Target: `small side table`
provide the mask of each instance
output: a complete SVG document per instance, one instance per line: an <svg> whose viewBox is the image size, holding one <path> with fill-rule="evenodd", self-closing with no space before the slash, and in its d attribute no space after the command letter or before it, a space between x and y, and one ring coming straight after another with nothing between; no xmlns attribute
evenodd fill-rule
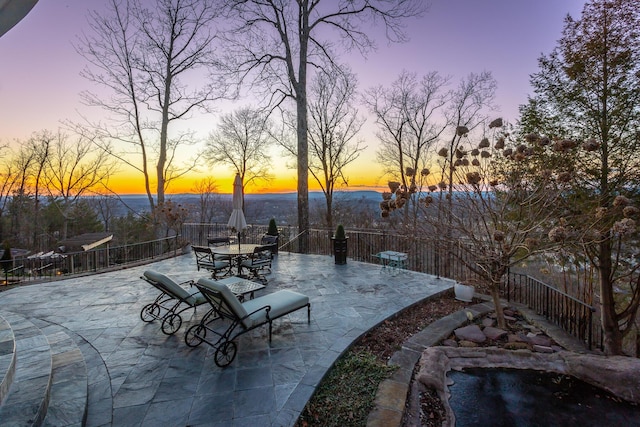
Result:
<svg viewBox="0 0 640 427"><path fill-rule="evenodd" d="M398 273L401 270L405 270L408 257L408 253L393 251L384 251L376 254L373 256L377 257L382 265L381 273L388 272L394 275Z"/></svg>
<svg viewBox="0 0 640 427"><path fill-rule="evenodd" d="M249 299L254 299L254 292L265 288L266 286L263 284L259 283L239 277L235 276L218 280L218 282L227 286L238 298L240 302L244 301L247 295L249 295Z"/></svg>

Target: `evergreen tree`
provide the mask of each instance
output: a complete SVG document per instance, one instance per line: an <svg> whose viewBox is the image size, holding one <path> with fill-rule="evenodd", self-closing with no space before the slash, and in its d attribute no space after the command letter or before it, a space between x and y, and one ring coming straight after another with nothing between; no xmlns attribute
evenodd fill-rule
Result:
<svg viewBox="0 0 640 427"><path fill-rule="evenodd" d="M0 258L0 264L5 274L5 276L12 267L12 258L11 249L9 243L5 241L3 245L3 253L1 257Z"/></svg>
<svg viewBox="0 0 640 427"><path fill-rule="evenodd" d="M539 149L544 148L563 170L555 173L570 174L571 190L566 192L566 211L562 219L570 232L567 237L597 269L605 350L607 354L621 354L623 338L635 318L640 298L638 266L624 263L625 251L630 247L622 243L637 235L638 211L629 205L640 189L640 141L638 130L640 123L640 4L635 0L590 0L585 4L580 20L567 15L562 36L551 54L542 56L539 61L540 70L531 79L535 94L521 110L521 122L525 132L534 132ZM627 287L630 297L623 298L615 291L622 286Z"/></svg>

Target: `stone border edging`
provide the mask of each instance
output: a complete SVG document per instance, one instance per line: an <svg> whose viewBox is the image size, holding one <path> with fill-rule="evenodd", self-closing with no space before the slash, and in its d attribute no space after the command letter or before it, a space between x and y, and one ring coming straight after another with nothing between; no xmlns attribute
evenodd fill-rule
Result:
<svg viewBox="0 0 640 427"><path fill-rule="evenodd" d="M392 427L401 425L404 414L414 370L422 355L423 351L441 341L450 335L452 331L468 321L466 312L471 312L475 318L493 311L493 304L485 302L470 306L435 321L418 333L413 335L403 344L402 348L391 357L388 364L398 366L398 370L389 378L380 384L374 402L374 408L370 413L367 420L367 427Z"/></svg>
<svg viewBox="0 0 640 427"><path fill-rule="evenodd" d="M379 385L374 404L374 409L370 412L367 422L367 427L393 427L401 425L409 396L409 390L416 366L420 360L424 351L445 339L456 329L468 322L467 312L471 312L475 319L495 310L490 297L485 295L475 295L486 302L473 305L437 320L418 333L412 336L403 344L402 349L396 352L390 359L388 364L398 366L398 370L389 378ZM537 327L570 353L584 354L588 352L585 345L578 339L569 335L559 327L550 323L542 316L538 315L522 304L503 301L503 304L515 307L529 323ZM448 397L443 394L441 398L445 404L445 409L450 410L448 403ZM594 384L604 389L608 389L602 385ZM419 402L410 402L414 405L419 405ZM640 398L634 395L633 399ZM478 349L468 349L472 351Z"/></svg>

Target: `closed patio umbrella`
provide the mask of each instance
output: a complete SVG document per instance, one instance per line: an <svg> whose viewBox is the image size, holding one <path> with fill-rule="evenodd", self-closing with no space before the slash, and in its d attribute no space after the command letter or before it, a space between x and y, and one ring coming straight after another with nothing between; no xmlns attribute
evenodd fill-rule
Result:
<svg viewBox="0 0 640 427"><path fill-rule="evenodd" d="M233 186L232 212L228 223L228 227L235 229L238 234L238 245L240 248L240 234L247 226L247 225L243 210L242 195L242 181L239 174L236 174Z"/></svg>

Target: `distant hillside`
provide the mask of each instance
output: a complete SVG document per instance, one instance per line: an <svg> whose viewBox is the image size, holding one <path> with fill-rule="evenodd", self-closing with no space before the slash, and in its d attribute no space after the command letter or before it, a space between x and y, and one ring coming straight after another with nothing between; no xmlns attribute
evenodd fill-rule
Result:
<svg viewBox="0 0 640 427"><path fill-rule="evenodd" d="M338 198L342 200L350 200L367 199L379 201L381 197L381 193L374 191L343 191L334 193L334 198ZM251 194L245 195L245 201L250 200L297 200L297 193L294 192L290 193L273 193ZM309 200L324 200L325 198L324 193L320 191L309 192Z"/></svg>
<svg viewBox="0 0 640 427"><path fill-rule="evenodd" d="M279 224L293 224L297 222L297 193L273 193L251 194L245 195L245 212L248 223L266 223L271 218L277 218ZM374 191L342 191L334 193L334 202L336 206L341 205L357 204L359 208L376 210L381 198L381 193ZM148 201L146 195L121 195L121 199L125 205L118 210L117 215L126 215L128 209L138 213L148 211ZM185 205L198 206L200 195L196 194L167 194L167 199ZM309 193L310 213L312 215L325 206L324 195L321 191L313 191ZM215 221L225 222L231 209L231 194L218 194L224 205Z"/></svg>
<svg viewBox="0 0 640 427"><path fill-rule="evenodd" d="M271 193L245 194L245 201L293 201L297 200L297 193L293 192L289 193ZM362 199L379 201L381 198L381 193L374 191L339 191L334 193L334 198L344 200L355 200ZM165 197L170 200L180 203L192 203L197 201L200 196L196 194L188 193L183 193L179 194L170 194ZM122 195L120 198L128 204L147 207L148 204L146 195ZM324 200L324 193L320 191L313 191L309 193L309 200ZM224 200L231 200L232 195L228 193L220 193L219 196Z"/></svg>

